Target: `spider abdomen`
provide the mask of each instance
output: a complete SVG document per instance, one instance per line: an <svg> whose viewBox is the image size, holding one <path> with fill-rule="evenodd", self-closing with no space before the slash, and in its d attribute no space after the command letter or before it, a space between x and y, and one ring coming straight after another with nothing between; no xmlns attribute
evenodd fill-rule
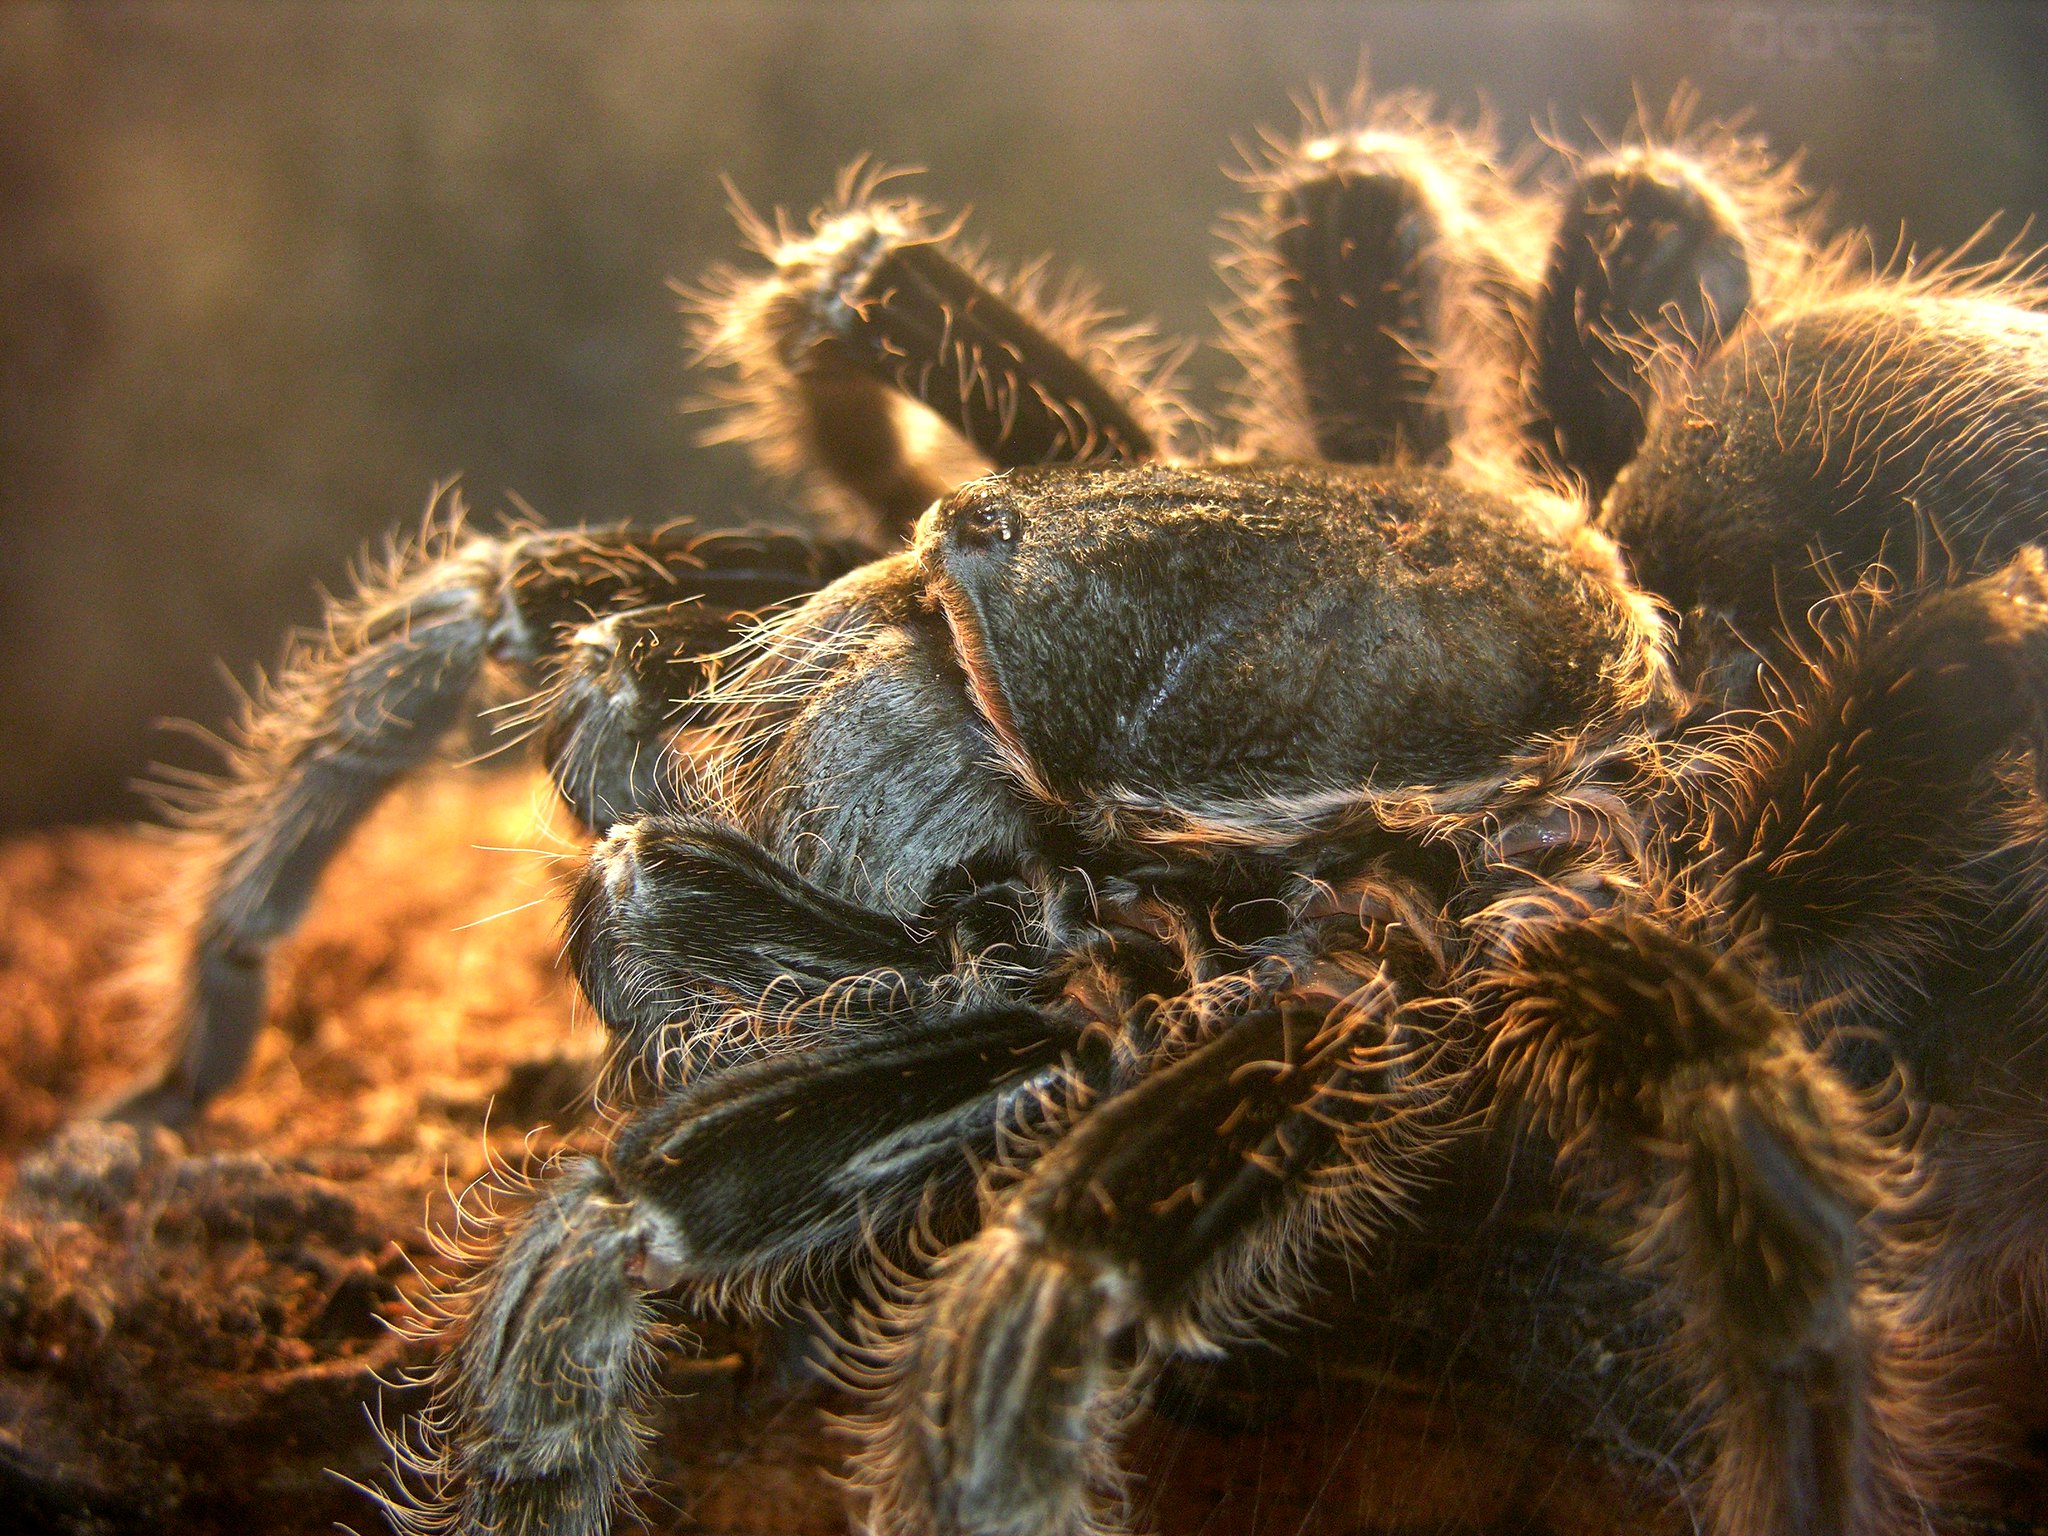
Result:
<svg viewBox="0 0 2048 1536"><path fill-rule="evenodd" d="M1640 456L1620 475L1602 524L1629 552L1638 580L1681 609L1726 613L1755 644L1880 561L1908 587L1998 565L2048 528L2048 317L1989 296L1878 292L1832 300L1740 335L1682 394L1659 408Z"/></svg>

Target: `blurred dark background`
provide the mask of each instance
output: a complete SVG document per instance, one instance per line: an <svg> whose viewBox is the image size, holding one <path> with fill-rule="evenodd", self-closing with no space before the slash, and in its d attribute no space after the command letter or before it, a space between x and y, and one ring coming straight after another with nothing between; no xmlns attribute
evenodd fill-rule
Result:
<svg viewBox="0 0 2048 1536"><path fill-rule="evenodd" d="M1689 80L1718 113L1745 109L1780 148L1806 147L1811 182L1835 189L1840 220L1953 246L1999 209L2019 219L2048 207L2048 5L1872 1L1840 5L1552 3L973 3L251 3L31 4L0 5L0 827L136 814L129 782L151 758L204 763L204 753L155 727L167 715L219 727L234 706L230 681L274 657L286 626L309 621L365 541L420 515L430 483L456 471L481 510L521 495L548 520L762 517L781 505L736 449L699 447L679 404L695 391L668 287L734 250L720 173L758 203L808 208L856 153L928 167L927 195L975 211L973 228L1009 255L1052 250L1174 333L1208 336L1222 291L1208 264L1233 141L1261 123L1292 129L1291 94L1316 81L1342 89L1366 52L1377 82L1427 87L1461 114L1489 101L1512 137L1533 119L1622 125L1637 91L1656 104ZM1212 350L1190 368L1198 402L1212 399L1226 367Z"/></svg>

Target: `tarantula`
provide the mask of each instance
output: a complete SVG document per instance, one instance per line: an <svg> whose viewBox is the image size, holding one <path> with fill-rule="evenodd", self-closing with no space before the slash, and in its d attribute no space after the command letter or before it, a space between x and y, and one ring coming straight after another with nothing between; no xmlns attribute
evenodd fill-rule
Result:
<svg viewBox="0 0 2048 1536"><path fill-rule="evenodd" d="M569 957L617 1047L609 1150L559 1169L460 1296L393 1516L408 1530L598 1532L635 1484L660 1292L753 1315L811 1296L861 1297L838 1367L869 1394L852 1475L869 1529L887 1535L1078 1533L1118 1521L1114 1430L1160 1359L1207 1348L1301 1298L1312 1258L1362 1265L1450 1146L1504 1120L1552 1150L1561 1198L1602 1200L1670 1323L1664 1366L1699 1402L1706 1523L1721 1533L1866 1532L1919 1527L1929 1480L1966 1431L1931 1340L2043 1254L2048 1098L2024 1069L2044 1016L2041 744L2048 691L2047 451L2048 327L2012 272L1869 275L1811 233L1786 170L1731 132L1650 136L1569 160L1558 186L1525 193L1479 133L1452 131L1405 96L1332 114L1258 161L1228 271L1242 300L1228 335L1247 373L1234 443L1197 452L1157 364L1075 293L995 273L926 210L857 172L808 227L748 222L772 269L709 286L704 341L738 376L739 434L824 487L860 529L841 541L684 530L531 532L432 544L342 608L257 711L226 798L183 1055L126 1113L189 1116L239 1071L260 1015L262 958L353 821L433 746L492 660L534 684L555 783L599 838L572 898Z"/></svg>

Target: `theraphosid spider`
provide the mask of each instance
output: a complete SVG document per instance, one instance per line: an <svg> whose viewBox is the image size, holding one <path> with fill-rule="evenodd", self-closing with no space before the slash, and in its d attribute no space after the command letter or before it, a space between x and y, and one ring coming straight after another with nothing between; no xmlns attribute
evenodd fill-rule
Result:
<svg viewBox="0 0 2048 1536"><path fill-rule="evenodd" d="M840 1367L871 1394L852 1475L876 1532L1067 1533L1118 1521L1114 1430L1151 1368L1300 1301L1315 1261L1361 1268L1452 1148L1505 1126L1555 1159L1558 1198L1601 1201L1669 1327L1657 1367L1699 1404L1698 1507L1725 1534L1908 1530L1967 1420L1925 1345L1980 1304L1990 1274L2039 1269L2048 1133L2035 1051L2043 1015L2040 745L2048 573L2036 549L2048 479L2048 327L2009 275L1870 276L1794 218L1789 178L1750 143L1715 132L1612 146L1531 194L1498 170L1490 145L1397 98L1333 114L1259 163L1231 261L1245 390L1228 449L1202 446L1135 344L1067 294L967 258L931 212L858 175L809 227L750 225L771 271L713 283L704 339L738 379L737 431L848 514L850 538L579 529L426 548L338 612L258 709L225 796L184 1053L128 1114L189 1116L238 1072L261 1011L261 961L346 829L439 738L491 660L537 686L554 779L600 840L574 899L570 951L584 990L617 1039L619 1128L605 1154L561 1169L459 1298L397 1518L422 1530L598 1531L635 1479L658 1292L744 1312L865 1291Z"/></svg>

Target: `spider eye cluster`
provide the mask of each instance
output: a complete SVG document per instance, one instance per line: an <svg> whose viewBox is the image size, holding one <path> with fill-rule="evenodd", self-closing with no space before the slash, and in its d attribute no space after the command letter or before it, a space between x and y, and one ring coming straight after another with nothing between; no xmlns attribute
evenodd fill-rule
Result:
<svg viewBox="0 0 2048 1536"><path fill-rule="evenodd" d="M956 509L944 526L944 536L955 551L968 554L1007 551L1015 546L1022 534L1022 512L1014 503L989 497L971 499Z"/></svg>

